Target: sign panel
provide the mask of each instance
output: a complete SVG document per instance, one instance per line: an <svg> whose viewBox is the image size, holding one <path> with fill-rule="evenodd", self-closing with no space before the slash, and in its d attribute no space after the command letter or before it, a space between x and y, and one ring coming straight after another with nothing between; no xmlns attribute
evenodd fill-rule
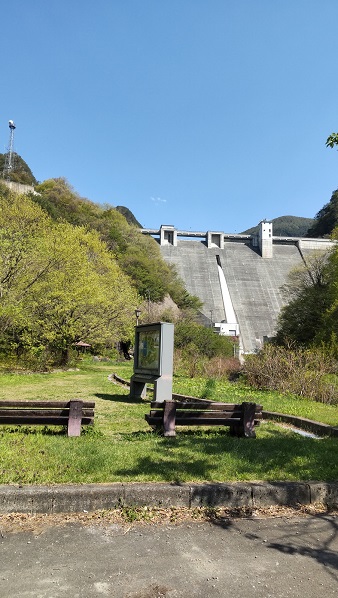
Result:
<svg viewBox="0 0 338 598"><path fill-rule="evenodd" d="M154 330L140 331L138 335L137 358L137 365L138 369L160 372L160 329Z"/></svg>

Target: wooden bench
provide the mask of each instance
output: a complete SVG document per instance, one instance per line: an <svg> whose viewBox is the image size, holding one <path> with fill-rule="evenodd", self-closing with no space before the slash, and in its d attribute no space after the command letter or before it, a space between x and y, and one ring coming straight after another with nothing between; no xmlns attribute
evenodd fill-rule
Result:
<svg viewBox="0 0 338 598"><path fill-rule="evenodd" d="M7 425L60 425L67 426L68 436L80 436L81 432L81 425L88 425L93 424L95 402L86 402L77 399L73 399L69 401L12 401L0 400L0 424Z"/></svg>
<svg viewBox="0 0 338 598"><path fill-rule="evenodd" d="M243 402L242 404L222 403L198 400L196 401L177 401L171 400L162 402L152 402L150 413L145 415L146 421L153 427L158 430L162 430L165 437L176 436L176 425L191 426L230 426L230 435L241 437L256 438L255 426L259 425L262 414L262 406L249 402Z"/></svg>

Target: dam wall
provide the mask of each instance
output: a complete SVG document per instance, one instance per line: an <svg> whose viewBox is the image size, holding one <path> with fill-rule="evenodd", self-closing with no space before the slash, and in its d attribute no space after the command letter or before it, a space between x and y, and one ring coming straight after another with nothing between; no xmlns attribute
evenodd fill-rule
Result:
<svg viewBox="0 0 338 598"><path fill-rule="evenodd" d="M260 349L266 339L274 336L279 313L286 301L281 289L287 281L290 270L305 263L308 257L315 252L326 251L334 246L334 242L324 239L314 239L279 237L272 237L272 224L264 221L261 226L262 234L261 238L249 235L235 235L217 232L213 233L178 231L171 225L163 225L159 231L144 228L143 232L159 238L162 256L169 264L174 264L189 293L198 296L203 303L200 316L203 324L214 327L217 331L226 330L226 334L236 334L240 341L241 352L250 353ZM223 273L225 281L221 282L220 267Z"/></svg>

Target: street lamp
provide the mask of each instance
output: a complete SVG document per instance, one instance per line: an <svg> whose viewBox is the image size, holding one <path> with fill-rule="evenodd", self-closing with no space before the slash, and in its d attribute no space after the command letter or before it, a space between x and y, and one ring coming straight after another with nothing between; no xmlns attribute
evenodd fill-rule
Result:
<svg viewBox="0 0 338 598"><path fill-rule="evenodd" d="M136 322L136 326L138 326L140 314L141 314L141 310L139 309L135 309Z"/></svg>
<svg viewBox="0 0 338 598"><path fill-rule="evenodd" d="M147 295L148 309L148 319L150 323L150 291L148 288L146 291Z"/></svg>

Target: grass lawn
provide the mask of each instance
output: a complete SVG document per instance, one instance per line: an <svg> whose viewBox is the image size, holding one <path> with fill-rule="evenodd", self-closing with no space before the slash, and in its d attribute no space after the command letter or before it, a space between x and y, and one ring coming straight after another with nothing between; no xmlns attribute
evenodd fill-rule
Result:
<svg viewBox="0 0 338 598"><path fill-rule="evenodd" d="M128 390L109 381L107 376L115 371L128 380L131 374L131 364L98 363L86 360L74 371L45 374L1 374L0 399L37 399L64 400L77 397L96 402L94 427L84 429L80 438L67 438L63 430L57 428L25 427L0 427L1 446L0 467L0 483L32 484L113 482L118 481L165 481L186 482L190 481L297 480L321 480L326 481L338 479L338 463L336 457L338 439L318 439L304 438L283 427L264 422L257 430L257 439L242 439L230 437L228 429L179 429L176 438L164 438L151 431L143 417L149 410L149 401L134 402L129 399ZM291 397L282 397L275 393L258 393L237 384L175 377L174 392L227 401L240 401L247 398L262 403L265 409L299 415L338 426L338 408Z"/></svg>

